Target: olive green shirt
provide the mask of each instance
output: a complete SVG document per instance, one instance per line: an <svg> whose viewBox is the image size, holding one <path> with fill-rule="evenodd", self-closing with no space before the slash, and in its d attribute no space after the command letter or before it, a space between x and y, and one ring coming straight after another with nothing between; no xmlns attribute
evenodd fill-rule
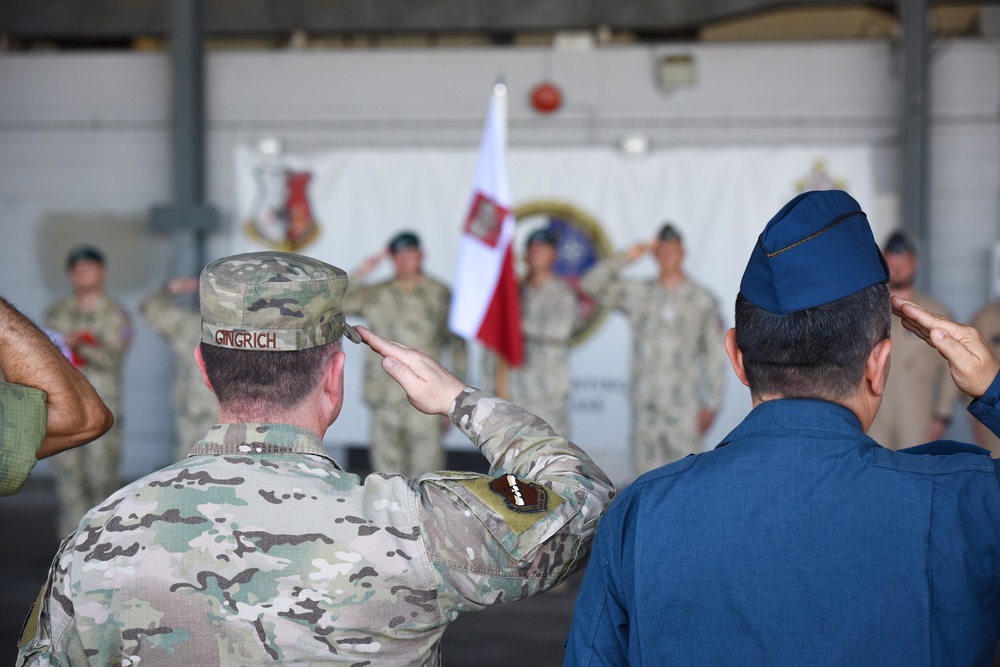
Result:
<svg viewBox="0 0 1000 667"><path fill-rule="evenodd" d="M13 495L21 490L37 460L37 453L46 432L47 413L45 392L35 388L3 382L0 386L0 496Z"/></svg>

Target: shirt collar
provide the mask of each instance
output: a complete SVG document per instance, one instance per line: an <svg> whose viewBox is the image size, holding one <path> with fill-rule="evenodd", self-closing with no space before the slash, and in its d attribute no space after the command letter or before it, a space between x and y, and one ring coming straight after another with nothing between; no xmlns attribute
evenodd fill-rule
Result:
<svg viewBox="0 0 1000 667"><path fill-rule="evenodd" d="M224 423L213 426L204 437L192 449L189 455L246 455L269 454L310 454L323 456L339 467L327 454L320 438L313 432L293 425L272 423Z"/></svg>
<svg viewBox="0 0 1000 667"><path fill-rule="evenodd" d="M765 401L756 406L742 422L722 440L718 447L722 447L736 440L771 432L804 431L813 431L822 432L826 437L839 435L868 438L863 432L858 417L850 410L842 405L819 399L797 398L785 398Z"/></svg>

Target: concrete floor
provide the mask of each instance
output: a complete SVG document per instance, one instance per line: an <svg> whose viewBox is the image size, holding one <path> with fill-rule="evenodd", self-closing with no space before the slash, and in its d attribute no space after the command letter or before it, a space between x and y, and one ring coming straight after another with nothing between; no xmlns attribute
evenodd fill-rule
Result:
<svg viewBox="0 0 1000 667"><path fill-rule="evenodd" d="M515 603L493 607L480 612L464 614L449 626L443 641L444 664L449 667L487 667L513 665L525 667L562 665L564 651L562 645L569 631L573 606L581 577L578 572L569 582L546 594ZM0 499L0 524L3 528L4 544L0 545L0 647L0 665L12 664L16 654L16 644L25 616L38 593L58 544L54 528L56 502L50 479L31 479L20 495Z"/></svg>

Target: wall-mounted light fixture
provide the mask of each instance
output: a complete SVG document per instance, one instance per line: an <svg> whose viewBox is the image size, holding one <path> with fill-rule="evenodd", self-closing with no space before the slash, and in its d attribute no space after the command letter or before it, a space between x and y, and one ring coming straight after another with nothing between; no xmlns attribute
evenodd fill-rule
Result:
<svg viewBox="0 0 1000 667"><path fill-rule="evenodd" d="M642 155L649 152L651 145L649 138L643 135L629 135L622 138L619 143L619 147L622 152L628 155Z"/></svg>
<svg viewBox="0 0 1000 667"><path fill-rule="evenodd" d="M692 86L696 83L696 73L694 57L690 54L664 54L657 58L655 64L655 71L656 81L662 90L669 92L681 87Z"/></svg>
<svg viewBox="0 0 1000 667"><path fill-rule="evenodd" d="M282 142L279 138L272 136L266 136L260 138L257 143L257 149L259 153L271 157L279 156L283 151L283 146Z"/></svg>

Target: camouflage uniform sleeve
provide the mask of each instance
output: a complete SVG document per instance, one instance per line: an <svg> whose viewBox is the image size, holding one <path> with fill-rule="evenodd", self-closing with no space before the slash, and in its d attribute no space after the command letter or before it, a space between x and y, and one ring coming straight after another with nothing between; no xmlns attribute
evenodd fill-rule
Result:
<svg viewBox="0 0 1000 667"><path fill-rule="evenodd" d="M187 322L186 311L174 304L170 295L164 290L160 290L148 296L142 301L139 308L141 317L149 326L162 336L169 339L173 336L180 325Z"/></svg>
<svg viewBox="0 0 1000 667"><path fill-rule="evenodd" d="M46 432L47 409L46 404L46 393L38 389L15 384L3 383L0 387L0 496L8 496L20 491L37 461L37 453Z"/></svg>
<svg viewBox="0 0 1000 667"><path fill-rule="evenodd" d="M582 450L554 432L543 420L516 406L478 390L466 389L456 400L450 413L451 420L478 446L492 465L489 476L455 472L429 474L416 479L421 527L432 568L439 580L439 600L446 614L519 599L545 590L585 564L600 515L615 492L610 480Z"/></svg>
<svg viewBox="0 0 1000 667"><path fill-rule="evenodd" d="M626 281L620 280L619 273L629 262L623 253L612 257L601 261L594 265L583 277L580 284L581 288L603 308L627 311L628 307L626 296L627 286Z"/></svg>
<svg viewBox="0 0 1000 667"><path fill-rule="evenodd" d="M699 345L701 349L703 368L703 395L704 407L715 412L719 410L721 405L728 362L724 347L724 326L720 315L718 302L710 296L708 306L702 316L701 329Z"/></svg>
<svg viewBox="0 0 1000 667"><path fill-rule="evenodd" d="M361 280L355 279L349 279L347 288L342 300L342 308L345 314L365 316L366 287Z"/></svg>
<svg viewBox="0 0 1000 667"><path fill-rule="evenodd" d="M91 658L85 650L76 629L72 596L69 586L69 573L73 557L71 545L76 535L71 535L63 541L50 567L47 578L25 621L18 644L18 654L15 667L33 666L42 667L69 665L91 665Z"/></svg>

